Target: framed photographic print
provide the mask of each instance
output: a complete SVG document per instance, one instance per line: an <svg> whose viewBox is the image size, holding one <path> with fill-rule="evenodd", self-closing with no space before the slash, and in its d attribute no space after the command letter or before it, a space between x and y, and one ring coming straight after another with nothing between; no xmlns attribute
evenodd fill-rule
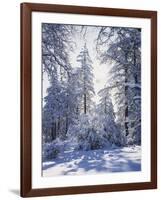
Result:
<svg viewBox="0 0 161 200"><path fill-rule="evenodd" d="M102 192L148 189L157 188L157 11L134 10L88 7L26 3L21 3L21 10L21 197Z"/></svg>

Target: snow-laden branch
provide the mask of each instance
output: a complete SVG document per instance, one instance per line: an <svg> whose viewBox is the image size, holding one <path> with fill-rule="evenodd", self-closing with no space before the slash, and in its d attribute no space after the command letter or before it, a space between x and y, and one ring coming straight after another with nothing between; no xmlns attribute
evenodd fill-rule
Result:
<svg viewBox="0 0 161 200"><path fill-rule="evenodd" d="M136 88L141 90L141 85L136 83L124 83L124 85L129 87L132 88Z"/></svg>

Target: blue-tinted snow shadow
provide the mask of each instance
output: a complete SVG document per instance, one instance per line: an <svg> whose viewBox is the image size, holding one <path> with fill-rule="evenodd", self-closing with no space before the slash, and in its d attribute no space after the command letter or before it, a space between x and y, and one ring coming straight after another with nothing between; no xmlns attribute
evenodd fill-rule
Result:
<svg viewBox="0 0 161 200"><path fill-rule="evenodd" d="M114 153L120 153L116 156L115 156L111 153L107 151L106 150L103 154L102 151L89 151L91 152L85 151L75 151L63 153L61 156L54 160L54 163L51 163L43 166L43 170L45 170L51 167L53 167L59 164L62 164L67 163L67 167L64 173L62 174L67 175L73 172L76 172L81 169L86 172L93 170L96 172L123 172L136 171L140 171L141 169L141 163L140 159L133 160L128 157L126 157L122 155L120 155L121 151L116 149ZM104 156L105 154L109 156L108 162ZM72 161L73 165L68 163ZM130 153L132 152L127 152Z"/></svg>

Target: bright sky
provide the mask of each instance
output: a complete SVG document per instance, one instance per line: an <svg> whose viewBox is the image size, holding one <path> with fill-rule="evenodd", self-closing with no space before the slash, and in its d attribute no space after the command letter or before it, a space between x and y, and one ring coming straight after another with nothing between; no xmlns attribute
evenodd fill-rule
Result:
<svg viewBox="0 0 161 200"><path fill-rule="evenodd" d="M103 88L107 81L108 77L109 66L106 64L101 64L100 66L100 63L97 57L96 52L96 48L95 50L96 45L95 41L97 37L98 31L98 29L97 28L92 26L88 26L85 36L86 37L83 37L83 33L77 33L73 39L76 44L76 48L75 48L74 52L71 53L70 58L71 59L70 61L73 67L77 67L80 66L80 63L76 61L79 54L81 50L85 43L86 41L87 48L89 52L90 57L93 63L93 65L94 83L95 94L96 94L93 99L94 102L97 103L99 102L99 97L97 94L99 90ZM46 74L45 76L44 74L43 81L43 96L46 96L46 90L49 85Z"/></svg>
<svg viewBox="0 0 161 200"><path fill-rule="evenodd" d="M92 26L88 26L85 36L84 38L82 33L76 35L74 39L75 42L77 47L74 53L71 54L71 62L73 65L74 66L79 66L80 64L76 61L79 54L81 50L85 43L86 43L89 54L91 59L93 63L93 67L94 81L94 87L96 95L95 96L93 99L97 104L99 101L99 97L97 94L99 90L103 88L107 81L109 68L107 65L103 64L100 65L100 62L97 57L96 52L96 41L95 41L98 35L98 30L97 28Z"/></svg>

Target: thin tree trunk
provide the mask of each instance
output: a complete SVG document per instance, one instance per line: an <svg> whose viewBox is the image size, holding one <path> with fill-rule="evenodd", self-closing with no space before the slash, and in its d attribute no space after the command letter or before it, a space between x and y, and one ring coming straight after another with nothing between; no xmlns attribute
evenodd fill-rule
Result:
<svg viewBox="0 0 161 200"><path fill-rule="evenodd" d="M68 128L68 116L66 114L66 127L65 136L67 134Z"/></svg>
<svg viewBox="0 0 161 200"><path fill-rule="evenodd" d="M58 131L57 132L59 137L60 127L60 116L58 119Z"/></svg>
<svg viewBox="0 0 161 200"><path fill-rule="evenodd" d="M127 74L128 70L127 66L125 66L125 133L127 137L129 134L128 121L127 122L128 118L128 113L129 115L128 106L128 87L126 83L128 82L127 75L128 77L128 72Z"/></svg>
<svg viewBox="0 0 161 200"><path fill-rule="evenodd" d="M106 96L105 98L105 110L104 111L106 115L107 111L107 109L106 106L107 108L106 103Z"/></svg>
<svg viewBox="0 0 161 200"><path fill-rule="evenodd" d="M128 120L127 122L128 118L128 106L126 102L125 104L126 108L125 109L125 128L126 136L130 135L129 134L128 125Z"/></svg>
<svg viewBox="0 0 161 200"><path fill-rule="evenodd" d="M87 111L86 104L86 94L84 94L84 111L85 115Z"/></svg>
<svg viewBox="0 0 161 200"><path fill-rule="evenodd" d="M84 75L83 80L84 78L83 82L84 80L84 114L88 113L87 112L87 110L86 103L87 103L86 100L87 96L86 95L86 86L85 73L85 69L86 57L84 57L83 70Z"/></svg>
<svg viewBox="0 0 161 200"><path fill-rule="evenodd" d="M55 140L57 136L57 123L55 121L54 125L55 131Z"/></svg>
<svg viewBox="0 0 161 200"><path fill-rule="evenodd" d="M79 114L79 107L77 105L76 110L77 117Z"/></svg>
<svg viewBox="0 0 161 200"><path fill-rule="evenodd" d="M51 135L52 141L56 139L56 123L54 122L52 127L51 130Z"/></svg>
<svg viewBox="0 0 161 200"><path fill-rule="evenodd" d="M134 48L134 65L136 68L136 56L135 45ZM136 73L134 75L135 84L139 83L138 82L138 77Z"/></svg>

